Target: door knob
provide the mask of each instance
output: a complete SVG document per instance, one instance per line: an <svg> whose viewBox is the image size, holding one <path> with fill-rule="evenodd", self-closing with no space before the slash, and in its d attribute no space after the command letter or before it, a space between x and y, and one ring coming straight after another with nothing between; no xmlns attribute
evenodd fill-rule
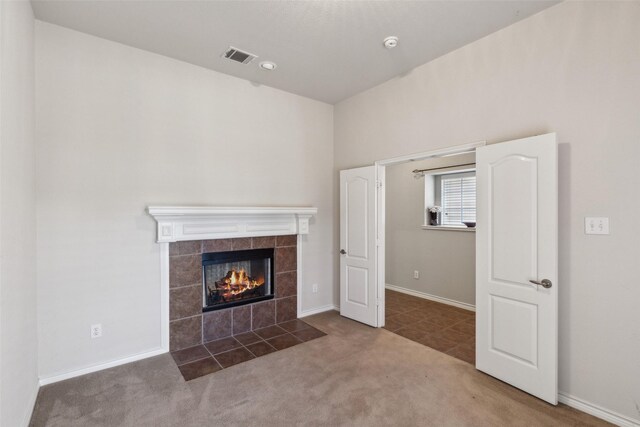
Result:
<svg viewBox="0 0 640 427"><path fill-rule="evenodd" d="M343 255L347 253L344 249L342 249L339 251L341 252L339 253Z"/></svg>
<svg viewBox="0 0 640 427"><path fill-rule="evenodd" d="M541 286L545 288L550 288L552 287L552 283L551 281L547 279L544 279L540 282L533 280L528 280L532 283Z"/></svg>

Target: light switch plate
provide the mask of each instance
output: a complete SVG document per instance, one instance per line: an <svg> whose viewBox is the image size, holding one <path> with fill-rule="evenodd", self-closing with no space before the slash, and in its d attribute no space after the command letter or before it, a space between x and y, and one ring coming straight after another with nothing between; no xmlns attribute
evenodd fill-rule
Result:
<svg viewBox="0 0 640 427"><path fill-rule="evenodd" d="M609 217L585 217L585 234L609 235Z"/></svg>

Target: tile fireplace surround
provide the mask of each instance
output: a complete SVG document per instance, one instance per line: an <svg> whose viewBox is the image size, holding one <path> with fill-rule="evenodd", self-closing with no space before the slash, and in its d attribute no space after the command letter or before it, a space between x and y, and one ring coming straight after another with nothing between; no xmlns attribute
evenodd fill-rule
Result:
<svg viewBox="0 0 640 427"><path fill-rule="evenodd" d="M318 213L314 207L232 207L150 206L146 211L157 221L157 241L160 245L161 309L161 346L164 351L175 351L192 347L207 342L248 332L295 319L301 309L299 296L302 283L302 251L303 235L309 234L309 220ZM203 313L202 253L206 253L253 249L274 247L275 265L275 299Z"/></svg>
<svg viewBox="0 0 640 427"><path fill-rule="evenodd" d="M169 244L170 270L169 282L170 288L170 351L177 351L207 342L263 328L297 318L297 236L292 235L272 236L174 242ZM275 299L203 313L202 308L203 289L201 257L203 253L222 252L261 248L275 248Z"/></svg>

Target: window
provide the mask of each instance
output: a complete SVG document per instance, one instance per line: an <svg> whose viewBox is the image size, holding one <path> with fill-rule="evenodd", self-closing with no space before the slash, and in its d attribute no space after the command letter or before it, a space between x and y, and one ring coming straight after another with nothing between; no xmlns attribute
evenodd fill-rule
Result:
<svg viewBox="0 0 640 427"><path fill-rule="evenodd" d="M440 201L442 209L442 225L453 225L458 226L465 222L476 222L476 179L475 172L467 172L442 175L440 177Z"/></svg>
<svg viewBox="0 0 640 427"><path fill-rule="evenodd" d="M476 222L476 175L474 169L459 170L447 172L440 171L424 175L425 183L425 227L460 228L466 229L462 222ZM430 212L435 207L439 208L437 214Z"/></svg>

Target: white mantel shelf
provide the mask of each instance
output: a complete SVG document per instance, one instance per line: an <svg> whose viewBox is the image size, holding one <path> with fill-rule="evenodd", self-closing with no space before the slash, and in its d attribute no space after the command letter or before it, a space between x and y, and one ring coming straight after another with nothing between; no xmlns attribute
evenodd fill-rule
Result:
<svg viewBox="0 0 640 427"><path fill-rule="evenodd" d="M300 234L309 234L309 219L317 214L317 208L313 207L225 207L203 206L149 206L146 211L157 221L157 242L162 243L191 240L196 240Z"/></svg>

